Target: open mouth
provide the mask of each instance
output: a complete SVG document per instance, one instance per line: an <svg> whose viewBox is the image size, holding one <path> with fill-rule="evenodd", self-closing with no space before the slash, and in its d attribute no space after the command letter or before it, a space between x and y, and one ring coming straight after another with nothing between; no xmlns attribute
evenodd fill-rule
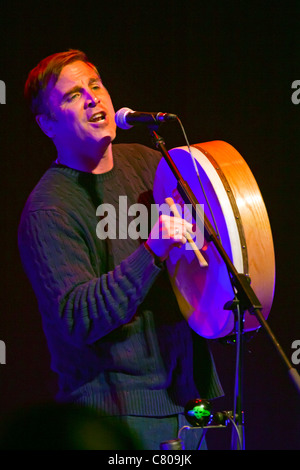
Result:
<svg viewBox="0 0 300 470"><path fill-rule="evenodd" d="M106 115L107 114L103 111L101 111L94 114L90 117L89 122L97 123L98 122L105 121Z"/></svg>

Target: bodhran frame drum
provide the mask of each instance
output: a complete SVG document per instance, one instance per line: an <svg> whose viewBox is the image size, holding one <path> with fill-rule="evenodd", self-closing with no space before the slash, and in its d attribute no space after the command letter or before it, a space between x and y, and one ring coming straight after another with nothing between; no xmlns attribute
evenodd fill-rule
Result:
<svg viewBox="0 0 300 470"><path fill-rule="evenodd" d="M205 215L218 235L225 251L238 272L249 276L249 281L261 305L263 318L267 319L273 302L275 283L275 260L272 234L266 208L259 188L251 171L246 162L236 149L224 141L213 141L190 146L194 162L187 147L180 147L170 150L169 154L184 180L187 182L204 211ZM234 334L235 320L233 311L224 308L225 304L233 300L235 295L231 280L226 266L213 242L204 241L203 227L199 223L197 232L191 236L198 247L206 265L201 265L189 243L180 248L174 247L166 261L167 270L182 314L194 331L205 338L220 338ZM190 222L195 222L188 207L184 204L177 190L177 180L163 157L157 168L153 190L154 199L159 210L166 206L167 197L173 199L181 215ZM260 325L254 314L245 311L244 316L243 331L247 332L259 329ZM201 185L194 167L195 163L201 180Z"/></svg>

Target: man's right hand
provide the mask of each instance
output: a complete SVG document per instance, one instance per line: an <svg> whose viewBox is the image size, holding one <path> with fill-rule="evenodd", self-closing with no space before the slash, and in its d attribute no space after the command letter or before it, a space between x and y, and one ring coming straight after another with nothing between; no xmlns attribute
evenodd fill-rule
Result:
<svg viewBox="0 0 300 470"><path fill-rule="evenodd" d="M161 262L165 260L168 256L170 251L174 246L179 247L183 246L187 241L187 237L186 239L187 232L193 233L193 226L182 218L165 215L161 215L152 229L146 242L145 243L146 248Z"/></svg>

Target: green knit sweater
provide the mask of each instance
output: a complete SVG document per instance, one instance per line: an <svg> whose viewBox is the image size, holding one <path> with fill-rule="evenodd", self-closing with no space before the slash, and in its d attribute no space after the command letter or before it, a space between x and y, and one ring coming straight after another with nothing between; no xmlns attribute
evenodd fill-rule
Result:
<svg viewBox="0 0 300 470"><path fill-rule="evenodd" d="M131 222L127 209L138 202L150 208L153 182L160 153L138 144L113 145L114 166L111 171L98 175L82 172L54 163L43 176L29 197L22 214L19 229L19 248L23 265L36 295L51 356L51 367L59 376L58 400L78 402L95 407L109 414L124 414L162 416L182 412L187 401L199 397L211 398L220 395L222 391L206 341L195 334L181 315L165 269L156 266L142 239L132 239L124 236L124 221ZM99 231L100 224L99 207L114 207L117 219L117 237L106 238ZM120 196L127 195L126 204L120 204ZM123 219L119 233L119 218Z"/></svg>

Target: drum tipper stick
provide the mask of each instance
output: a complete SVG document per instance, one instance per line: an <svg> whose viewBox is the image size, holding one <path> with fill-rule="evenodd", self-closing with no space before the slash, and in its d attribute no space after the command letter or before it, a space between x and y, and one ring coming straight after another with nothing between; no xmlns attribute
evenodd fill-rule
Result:
<svg viewBox="0 0 300 470"><path fill-rule="evenodd" d="M201 267L206 267L209 265L208 264L204 257L192 238L189 232L186 232L185 236L188 242L191 246L198 260ZM165 199L165 201L168 205L174 216L181 218L173 199L169 197Z"/></svg>

